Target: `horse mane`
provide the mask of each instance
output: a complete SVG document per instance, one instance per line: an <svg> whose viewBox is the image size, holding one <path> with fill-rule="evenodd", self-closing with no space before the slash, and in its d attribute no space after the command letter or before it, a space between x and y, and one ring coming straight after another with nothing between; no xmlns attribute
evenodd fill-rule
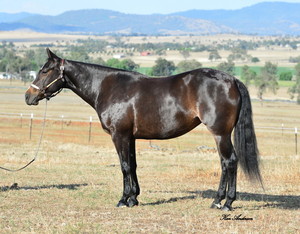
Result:
<svg viewBox="0 0 300 234"><path fill-rule="evenodd" d="M134 74L144 76L143 74L135 71L131 71L119 68L116 68L103 65L93 63L89 63L83 62L72 60L66 60L72 63L74 63L90 67L97 69L103 70L107 72L121 72Z"/></svg>

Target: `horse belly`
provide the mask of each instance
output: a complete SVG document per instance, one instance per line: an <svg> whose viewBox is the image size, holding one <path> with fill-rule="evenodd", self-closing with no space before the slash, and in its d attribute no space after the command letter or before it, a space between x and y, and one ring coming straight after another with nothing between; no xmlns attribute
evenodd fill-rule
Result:
<svg viewBox="0 0 300 234"><path fill-rule="evenodd" d="M134 133L135 138L140 139L168 139L180 136L190 131L194 128L201 123L199 117L187 116L182 113L177 113L177 115L170 115L165 118L161 118L154 116L148 116L148 118L144 118L143 121L139 121L135 126Z"/></svg>

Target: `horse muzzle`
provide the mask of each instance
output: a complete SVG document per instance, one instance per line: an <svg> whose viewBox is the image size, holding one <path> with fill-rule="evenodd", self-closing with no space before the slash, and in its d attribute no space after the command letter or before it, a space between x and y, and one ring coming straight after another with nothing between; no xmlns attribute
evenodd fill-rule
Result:
<svg viewBox="0 0 300 234"><path fill-rule="evenodd" d="M27 105L37 105L39 104L39 100L41 100L42 99L40 94L39 90L35 90L34 88L30 87L25 93L25 101Z"/></svg>

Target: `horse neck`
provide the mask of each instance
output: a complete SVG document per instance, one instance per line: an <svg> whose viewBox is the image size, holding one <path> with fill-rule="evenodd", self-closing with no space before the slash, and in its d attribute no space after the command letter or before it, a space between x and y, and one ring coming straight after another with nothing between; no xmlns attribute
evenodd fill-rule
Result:
<svg viewBox="0 0 300 234"><path fill-rule="evenodd" d="M96 108L97 104L98 97L100 93L102 80L107 76L107 72L99 66L71 61L66 61L65 66L65 74L67 82L67 88L71 89L75 93L94 108Z"/></svg>

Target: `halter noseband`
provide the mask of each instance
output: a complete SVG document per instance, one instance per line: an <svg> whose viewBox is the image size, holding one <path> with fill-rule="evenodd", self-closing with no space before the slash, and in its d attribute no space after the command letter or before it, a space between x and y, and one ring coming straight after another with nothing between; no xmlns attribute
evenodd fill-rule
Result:
<svg viewBox="0 0 300 234"><path fill-rule="evenodd" d="M41 88L34 84L31 84L30 86L38 90L39 90L39 92L44 94L45 96L45 91L51 86L55 83L60 80L64 81L64 74L63 76L64 68L64 59L62 59L60 67L60 73L59 77L54 80L46 86L43 88ZM61 92L63 88L62 88L56 92L52 94L48 97L46 97L48 100L53 97L60 93Z"/></svg>

